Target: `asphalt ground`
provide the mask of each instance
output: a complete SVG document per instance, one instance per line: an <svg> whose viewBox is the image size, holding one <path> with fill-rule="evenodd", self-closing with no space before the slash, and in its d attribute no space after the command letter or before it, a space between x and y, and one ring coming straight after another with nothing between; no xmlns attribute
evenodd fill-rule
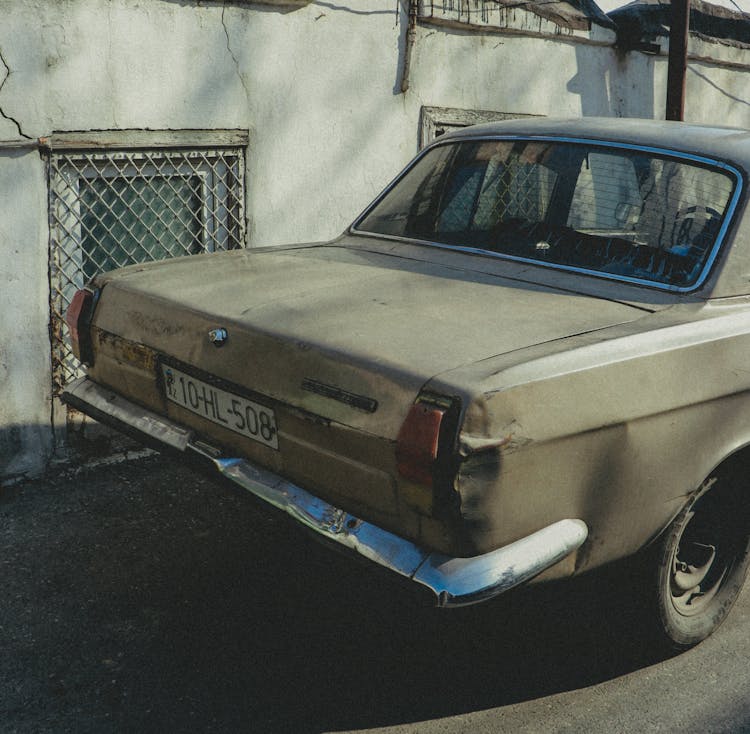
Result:
<svg viewBox="0 0 750 734"><path fill-rule="evenodd" d="M0 490L0 642L0 732L319 732L344 731L429 732L750 732L750 598L746 590L724 626L712 638L682 656L667 658L651 650L618 593L618 573L609 572L573 582L517 591L485 605L447 612L428 608L390 579L314 543L283 517L259 506L256 501L167 457L153 456L135 461L61 470L44 478Z"/></svg>

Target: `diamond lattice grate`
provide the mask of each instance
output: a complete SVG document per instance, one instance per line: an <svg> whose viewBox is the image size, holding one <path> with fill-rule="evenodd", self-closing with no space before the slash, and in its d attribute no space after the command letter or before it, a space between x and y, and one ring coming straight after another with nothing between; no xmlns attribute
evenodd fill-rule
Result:
<svg viewBox="0 0 750 734"><path fill-rule="evenodd" d="M244 158L241 148L212 149L57 153L50 155L49 170L50 258L50 290L53 384L55 395L68 382L79 374L80 367L70 348L64 314L74 294L98 273L132 264L171 257L244 247Z"/></svg>

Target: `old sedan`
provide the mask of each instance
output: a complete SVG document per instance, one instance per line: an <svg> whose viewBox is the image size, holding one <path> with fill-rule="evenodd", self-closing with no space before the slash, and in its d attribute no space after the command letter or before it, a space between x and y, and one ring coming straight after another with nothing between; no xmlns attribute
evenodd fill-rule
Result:
<svg viewBox="0 0 750 734"><path fill-rule="evenodd" d="M478 602L529 580L565 578L638 553L644 568L642 603L661 639L679 649L699 642L720 624L740 590L749 561L750 376L750 236L745 189L750 160L750 132L649 121L526 119L467 129L441 138L422 152L340 238L328 243L237 251L138 265L100 276L75 296L67 315L72 343L89 374L66 388L68 404L157 445L200 457L226 476L317 533L426 588L442 607Z"/></svg>

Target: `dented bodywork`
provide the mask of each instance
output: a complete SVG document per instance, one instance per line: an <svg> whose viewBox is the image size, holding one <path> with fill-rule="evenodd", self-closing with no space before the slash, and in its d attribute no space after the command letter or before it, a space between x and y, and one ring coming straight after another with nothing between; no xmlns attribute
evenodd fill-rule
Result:
<svg viewBox="0 0 750 734"><path fill-rule="evenodd" d="M626 124L618 128L625 151L658 149L663 158L717 169L712 201L727 198L726 210L688 211L690 228L698 217L704 238L690 252L682 243L651 252L642 232L607 234L618 254L616 268L607 269L589 255L584 267L569 263L583 247L599 247L602 236L590 228L569 243L572 219L550 236L552 201L539 223L519 229L511 252L455 245L455 217L443 225L446 242L372 230L391 188L343 236L333 242L198 256L128 268L98 277L91 287L99 297L87 326L93 355L86 378L68 389L66 399L89 414L171 448L200 456L218 471L322 535L430 588L440 604L476 602L526 580L569 576L636 552L660 534L717 465L750 444L750 259L744 233L744 161L724 157L738 146L740 133L699 129L672 144L705 143L705 159L666 146L669 128ZM511 147L504 142L571 137L571 123L526 121L506 124L459 134L456 139L495 141L492 150L479 146L481 164L500 149L507 171ZM602 121L576 125L574 134L602 156L617 148L616 128ZM631 200L610 207L622 228L637 224ZM527 147L518 165L531 165L550 153ZM548 267L543 260L555 246L570 249ZM166 379L180 381L181 394L170 394ZM533 182L535 200L551 186ZM596 145L608 133L604 154ZM742 148L750 160L750 140Z"/></svg>

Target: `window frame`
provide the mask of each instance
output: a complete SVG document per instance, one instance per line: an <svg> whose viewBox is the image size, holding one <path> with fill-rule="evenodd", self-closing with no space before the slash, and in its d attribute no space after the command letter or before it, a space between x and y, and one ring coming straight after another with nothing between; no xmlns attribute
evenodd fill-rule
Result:
<svg viewBox="0 0 750 734"><path fill-rule="evenodd" d="M540 117L540 115L525 113L517 113L497 111L429 106L422 106L420 113L420 130L419 149L422 150L444 135L469 126L513 119Z"/></svg>

